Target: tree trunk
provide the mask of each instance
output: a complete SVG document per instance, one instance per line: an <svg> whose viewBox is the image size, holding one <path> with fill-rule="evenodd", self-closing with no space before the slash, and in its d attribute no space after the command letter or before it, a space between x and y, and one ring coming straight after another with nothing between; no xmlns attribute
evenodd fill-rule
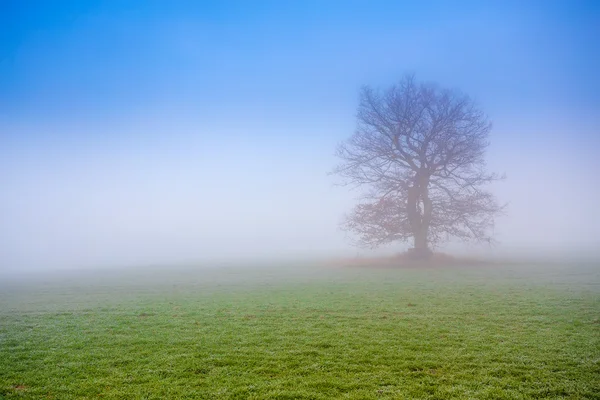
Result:
<svg viewBox="0 0 600 400"><path fill-rule="evenodd" d="M429 178L421 173L417 173L414 184L409 190L407 198L407 206L408 218L412 229L414 240L414 248L410 250L411 257L418 259L428 258L431 254L428 245L428 231L432 213L432 205L428 195ZM422 210L419 205L421 203L423 207Z"/></svg>
<svg viewBox="0 0 600 400"><path fill-rule="evenodd" d="M428 246L427 235L427 229L422 229L419 231L414 233L414 248L410 250L411 256L417 259L422 259L427 258L432 254Z"/></svg>

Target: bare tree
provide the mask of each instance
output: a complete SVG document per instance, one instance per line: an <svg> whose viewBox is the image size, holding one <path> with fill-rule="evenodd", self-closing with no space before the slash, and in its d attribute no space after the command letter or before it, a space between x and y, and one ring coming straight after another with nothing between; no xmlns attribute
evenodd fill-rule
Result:
<svg viewBox="0 0 600 400"><path fill-rule="evenodd" d="M355 134L339 146L335 155L342 161L333 171L344 185L363 186L367 188L360 202L344 220L343 227L357 236L359 245L373 248L389 242L414 240L413 254L417 257L429 256L431 247L452 237L464 240L490 242L494 219L503 209L491 194L484 190L486 185L501 178L496 174L486 172L484 156L492 123L469 97L457 91L443 89L434 84L418 83L412 75L407 75L397 84L384 91L364 87L361 91L357 116L358 122Z"/></svg>

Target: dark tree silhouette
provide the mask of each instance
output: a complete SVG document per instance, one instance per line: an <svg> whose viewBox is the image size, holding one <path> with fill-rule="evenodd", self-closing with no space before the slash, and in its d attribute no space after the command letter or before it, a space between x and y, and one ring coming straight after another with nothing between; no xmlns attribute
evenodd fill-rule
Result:
<svg viewBox="0 0 600 400"><path fill-rule="evenodd" d="M490 242L494 219L503 210L492 194L484 190L486 185L501 178L496 174L486 172L484 157L491 125L487 117L469 97L456 90L447 90L433 84L417 82L413 75L407 75L397 84L384 91L362 87L357 116L358 123L355 134L339 146L335 155L342 161L332 172L340 177L342 185L363 186L367 188L360 202L345 219L342 227L358 236L357 244L373 248L386 243L414 239L414 248L410 250L415 257L427 257L431 252L430 248L453 237L463 240Z"/></svg>

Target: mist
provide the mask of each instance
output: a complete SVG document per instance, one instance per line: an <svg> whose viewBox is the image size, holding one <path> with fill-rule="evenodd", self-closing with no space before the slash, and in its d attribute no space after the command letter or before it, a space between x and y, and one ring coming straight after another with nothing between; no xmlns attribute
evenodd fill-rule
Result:
<svg viewBox="0 0 600 400"><path fill-rule="evenodd" d="M373 251L354 248L339 227L340 218L351 209L359 192L336 186L328 173L335 164L334 147L354 132L358 89L362 84L390 85L406 71L415 71L419 78L462 89L478 101L494 123L488 155L488 167L508 177L491 188L501 201L510 203L506 215L497 220L495 248L449 243L441 251L492 256L596 256L600 243L600 187L596 173L600 168L596 151L600 148L598 23L566 2L493 5L473 4L431 13L426 5L386 3L386 7L353 4L350 8L334 2L320 7L318 16L294 4L246 10L247 5L220 5L208 12L176 6L167 11L155 5L138 14L121 5L80 5L46 15L43 6L31 12L16 4L5 6L3 52L8 55L0 62L0 269L5 272L244 261L346 257L401 252L409 246L401 244Z"/></svg>

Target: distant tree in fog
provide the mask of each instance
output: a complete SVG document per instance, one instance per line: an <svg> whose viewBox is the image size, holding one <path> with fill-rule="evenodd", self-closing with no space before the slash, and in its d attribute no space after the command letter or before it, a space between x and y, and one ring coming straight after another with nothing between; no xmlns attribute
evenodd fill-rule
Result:
<svg viewBox="0 0 600 400"><path fill-rule="evenodd" d="M344 185L359 186L367 188L358 205L344 218L343 228L356 236L358 245L372 248L395 241L413 241L414 247L410 252L417 258L428 257L436 244L451 238L490 243L495 217L504 209L485 188L488 184L502 178L496 174L487 172L484 157L492 124L487 117L468 96L458 91L444 89L434 84L417 82L413 75L407 75L397 84L383 91L365 87L361 90L357 118L358 122L355 134L338 146L336 154L341 161L333 171Z"/></svg>

